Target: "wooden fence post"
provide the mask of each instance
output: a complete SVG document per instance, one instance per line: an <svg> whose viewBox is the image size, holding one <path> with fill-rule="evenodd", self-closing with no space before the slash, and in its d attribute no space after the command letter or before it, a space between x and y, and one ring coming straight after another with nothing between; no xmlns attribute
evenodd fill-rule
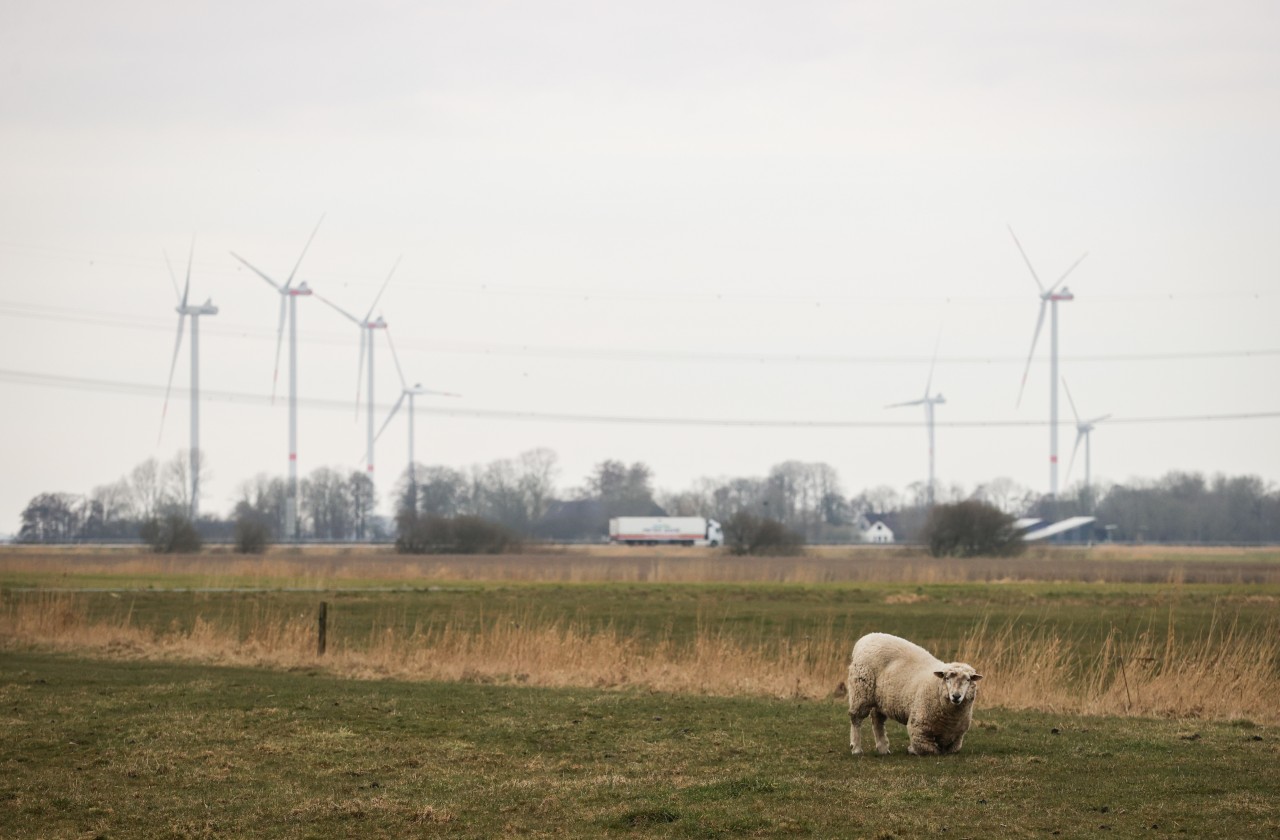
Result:
<svg viewBox="0 0 1280 840"><path fill-rule="evenodd" d="M326 653L327 635L327 602L321 601L319 606L318 621L318 655L322 656Z"/></svg>

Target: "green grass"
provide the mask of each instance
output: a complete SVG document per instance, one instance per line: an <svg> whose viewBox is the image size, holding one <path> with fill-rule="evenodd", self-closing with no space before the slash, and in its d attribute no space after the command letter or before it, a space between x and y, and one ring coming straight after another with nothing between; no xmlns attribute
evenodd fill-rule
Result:
<svg viewBox="0 0 1280 840"><path fill-rule="evenodd" d="M406 592L331 591L327 592L187 592L158 589L119 593L83 592L91 620L128 615L135 624L161 631L188 631L197 617L219 624L250 627L255 617L312 616L321 598L329 601L330 639L358 647L374 637L372 630L390 628L399 633L446 623L478 631L495 620L540 624L565 620L587 629L611 627L634 638L687 640L706 628L739 639L798 639L829 634L852 641L870 630L890 632L942 650L983 620L995 627L1012 626L1020 632L1049 627L1083 643L1096 643L1114 629L1128 636L1147 631L1161 639L1171 624L1180 638L1199 639L1212 627L1237 622L1242 630L1257 630L1276 620L1280 586L1046 583L897 585L689 584L465 584L426 587ZM0 592L0 602L39 597L38 593Z"/></svg>
<svg viewBox="0 0 1280 840"><path fill-rule="evenodd" d="M845 710L835 701L799 702L461 684L341 681L316 671L282 672L93 660L28 653L0 652L0 837L477 837L908 837L944 833L949 837L1268 836L1280 831L1280 736L1253 724L1059 717L981 708L962 753L942 759L906 756L904 730L890 723L891 756L849 756Z"/></svg>

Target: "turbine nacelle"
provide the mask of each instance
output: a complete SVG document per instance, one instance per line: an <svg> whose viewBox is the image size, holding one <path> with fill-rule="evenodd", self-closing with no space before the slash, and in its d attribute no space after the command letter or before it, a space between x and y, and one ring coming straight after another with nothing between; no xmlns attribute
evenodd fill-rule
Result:
<svg viewBox="0 0 1280 840"><path fill-rule="evenodd" d="M205 303L195 306L181 305L175 308L175 312L181 315L188 316L216 315L219 311L218 307L212 304L211 298L208 298Z"/></svg>
<svg viewBox="0 0 1280 840"><path fill-rule="evenodd" d="M296 297L299 296L311 296L313 292L306 281L302 281L296 286L286 287L281 293Z"/></svg>

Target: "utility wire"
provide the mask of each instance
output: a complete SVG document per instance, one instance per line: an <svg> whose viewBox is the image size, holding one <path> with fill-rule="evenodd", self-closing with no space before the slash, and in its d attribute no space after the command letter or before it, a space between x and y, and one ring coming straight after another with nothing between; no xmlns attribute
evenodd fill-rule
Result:
<svg viewBox="0 0 1280 840"><path fill-rule="evenodd" d="M612 348L578 348L547 345L515 345L401 341L401 346L421 351L446 354L551 358L574 361L644 361L706 363L792 365L920 365L932 362L932 357L904 355L788 354L643 350ZM170 319L46 305L0 301L0 316L171 333L175 327ZM1155 353L1062 354L1059 360L1076 363L1111 362L1157 362L1219 359L1280 357L1280 347L1215 351L1178 351ZM276 335L269 328L223 325L215 323L202 324L203 333L275 341ZM1026 357L1010 356L939 356L936 362L947 365L1023 364ZM310 332L300 334L300 342L311 345L345 346L351 343L347 334Z"/></svg>
<svg viewBox="0 0 1280 840"><path fill-rule="evenodd" d="M682 289L639 286L627 288L571 287L476 279L470 282L432 280L415 282L411 277L402 283L402 293L425 290L491 296L535 297L589 301L642 301L674 297L684 300L717 303L785 304L807 306L863 305L868 304L917 306L922 302L918 296L877 293L833 296L818 290L797 289L794 294L758 293L736 289L729 291L688 291L687 284ZM23 252L34 257L82 264L134 268L161 267L162 259L139 254L103 254L73 249L0 241L0 248ZM1096 303L1132 303L1251 300L1275 297L1277 289L1217 289L1201 292L1158 292L1127 294L1093 294L1088 299ZM938 300L951 304L968 305L1010 304L1028 301L1028 295L1012 294L1001 295L949 295ZM379 282L376 278L311 270L302 279L313 281L322 277L326 285L373 286ZM241 269L225 263L196 262L202 274L229 277L237 274ZM793 288L795 283L785 280L773 285ZM844 282L852 278L843 276L836 279Z"/></svg>
<svg viewBox="0 0 1280 840"><path fill-rule="evenodd" d="M729 418L657 417L521 411L517 410L439 407L423 405L416 412L444 417L464 417L496 420L685 427L845 429L918 428L926 426L923 421L801 420L790 419L768 420ZM143 396L164 396L165 388L158 385L0 369L0 381L21 385ZM1113 417L1105 421L1106 425L1261 420L1280 418L1280 411L1175 416ZM1047 420L1007 420L951 421L935 421L935 427L964 428L1042 427L1049 424ZM201 399L252 405L273 405L273 399L268 395L201 389ZM350 401L316 398L298 398L299 405L319 409L351 411ZM173 394L189 395L189 390L174 388ZM1061 420L1058 425L1071 426L1073 421ZM379 411L389 410L390 405L380 404ZM285 405L285 399L276 399L276 404Z"/></svg>

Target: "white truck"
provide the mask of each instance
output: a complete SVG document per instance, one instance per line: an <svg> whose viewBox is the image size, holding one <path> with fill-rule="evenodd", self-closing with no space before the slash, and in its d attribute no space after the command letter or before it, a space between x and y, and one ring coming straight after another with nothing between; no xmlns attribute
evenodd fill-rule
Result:
<svg viewBox="0 0 1280 840"><path fill-rule="evenodd" d="M643 545L676 545L716 547L723 544L723 534L720 523L715 520L698 517L616 517L609 520L609 543L614 544Z"/></svg>

